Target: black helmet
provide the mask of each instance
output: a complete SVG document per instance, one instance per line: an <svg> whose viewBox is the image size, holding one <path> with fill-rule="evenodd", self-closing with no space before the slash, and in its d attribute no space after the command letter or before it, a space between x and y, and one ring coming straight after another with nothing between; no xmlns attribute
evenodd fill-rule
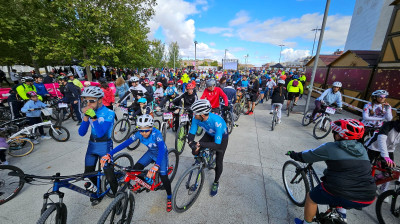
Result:
<svg viewBox="0 0 400 224"><path fill-rule="evenodd" d="M68 82L69 78L65 76L59 76L58 79L60 81L64 81Z"/></svg>
<svg viewBox="0 0 400 224"><path fill-rule="evenodd" d="M32 76L34 79L41 78L43 78L43 76L39 74L36 74Z"/></svg>
<svg viewBox="0 0 400 224"><path fill-rule="evenodd" d="M226 82L227 86L232 86L233 85L233 81L230 79L229 78Z"/></svg>
<svg viewBox="0 0 400 224"><path fill-rule="evenodd" d="M35 80L31 77L27 76L26 78L25 76L25 82L32 82Z"/></svg>

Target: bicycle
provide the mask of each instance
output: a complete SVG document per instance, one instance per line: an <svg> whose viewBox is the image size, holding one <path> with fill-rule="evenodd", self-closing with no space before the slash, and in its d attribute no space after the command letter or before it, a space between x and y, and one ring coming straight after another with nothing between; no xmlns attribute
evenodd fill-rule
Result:
<svg viewBox="0 0 400 224"><path fill-rule="evenodd" d="M98 222L99 224L108 223L130 223L134 212L135 202L133 193L140 193L144 191L148 192L155 191L163 189L162 183L158 172L149 180L146 176L148 170L133 170L133 169L117 165L115 166L127 173L126 174L124 180L124 184L123 188L119 191L117 195L104 212ZM179 163L179 157L175 149L171 149L168 153L168 177L171 183L176 175ZM133 186L132 181L136 183Z"/></svg>
<svg viewBox="0 0 400 224"><path fill-rule="evenodd" d="M4 204L12 199L20 192L23 187L25 183L18 175L13 175L16 174L23 174L22 170L15 166L9 165L0 165L0 205Z"/></svg>
<svg viewBox="0 0 400 224"><path fill-rule="evenodd" d="M182 175L175 186L172 196L172 205L175 212L181 213L188 210L194 203L197 199L203 187L205 178L205 168L211 169L215 169L216 163L216 156L215 151L207 148L202 148L204 149L200 149L198 156L194 157L195 161ZM186 197L189 198L188 202L184 202Z"/></svg>
<svg viewBox="0 0 400 224"><path fill-rule="evenodd" d="M274 109L273 108L273 113L272 122L271 131L273 131L275 127L278 123L278 119L277 115L278 111L278 105L274 103L272 106Z"/></svg>
<svg viewBox="0 0 400 224"><path fill-rule="evenodd" d="M287 114L288 118L290 114L293 110L294 104L294 99L290 101L289 105L290 106L286 108L287 112Z"/></svg>
<svg viewBox="0 0 400 224"><path fill-rule="evenodd" d="M300 207L304 207L307 193L313 188L321 182L313 167L313 163L309 163L304 166L299 165L298 163L292 160L289 160L284 163L282 171L282 176L285 190L290 200L296 205ZM316 217L314 217L313 222L325 224L338 223L338 224L343 223L341 216L338 214L337 209L340 205L330 205L326 212L319 212L319 207L317 210ZM299 189L292 189L295 187L299 187L301 192L299 192ZM294 194L299 193L299 198ZM354 208L360 210L362 209ZM287 156L290 154L286 154Z"/></svg>
<svg viewBox="0 0 400 224"><path fill-rule="evenodd" d="M5 121L13 119L12 118L10 107L1 106L0 109L0 120L5 120Z"/></svg>
<svg viewBox="0 0 400 224"><path fill-rule="evenodd" d="M189 118L189 109L185 108L180 116L180 124L177 131L175 141L175 147L179 155L182 153L185 147L186 140L191 126L191 121ZM200 136L202 134L203 130L201 127L198 127L196 134L198 136Z"/></svg>
<svg viewBox="0 0 400 224"><path fill-rule="evenodd" d="M241 108L240 104L236 103L235 103L233 107L234 119L235 122L238 121L239 118L242 112L241 113Z"/></svg>
<svg viewBox="0 0 400 224"><path fill-rule="evenodd" d="M228 132L228 134L231 134L233 130L234 126L233 112L232 105L228 105L228 109L224 111L222 110L220 110L220 114L219 115L223 118L226 123L227 128Z"/></svg>

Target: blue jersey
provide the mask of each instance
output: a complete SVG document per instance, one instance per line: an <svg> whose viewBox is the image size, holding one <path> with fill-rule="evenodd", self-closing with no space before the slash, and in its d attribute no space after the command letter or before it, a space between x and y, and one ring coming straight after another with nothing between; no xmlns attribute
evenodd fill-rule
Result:
<svg viewBox="0 0 400 224"><path fill-rule="evenodd" d="M97 118L96 122L91 120L93 119L89 119L89 122L87 122L83 121L78 131L80 136L84 136L87 132L90 123L91 129L91 138L95 139L104 138L111 139L112 130L114 122L114 118L115 114L114 111L111 110L104 106L102 106L95 111Z"/></svg>
<svg viewBox="0 0 400 224"><path fill-rule="evenodd" d="M165 96L172 96L174 94L178 95L179 94L177 88L175 86L171 87L168 86L165 90L164 93Z"/></svg>
<svg viewBox="0 0 400 224"><path fill-rule="evenodd" d="M193 118L192 123L189 134L195 135L199 126L203 128L207 134L214 137L216 145L217 144L221 144L223 138L227 137L228 135L226 123L220 116L212 113L210 113L208 119L205 121L201 121L197 119Z"/></svg>
<svg viewBox="0 0 400 224"><path fill-rule="evenodd" d="M241 87L246 88L249 86L249 81L248 80L244 81L246 80L242 80L241 83Z"/></svg>

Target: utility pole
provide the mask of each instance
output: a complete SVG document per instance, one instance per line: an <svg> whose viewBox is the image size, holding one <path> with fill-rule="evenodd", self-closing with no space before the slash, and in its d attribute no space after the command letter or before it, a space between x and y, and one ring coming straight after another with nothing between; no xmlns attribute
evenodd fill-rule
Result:
<svg viewBox="0 0 400 224"><path fill-rule="evenodd" d="M280 53L279 62L280 64L281 58L282 47L286 45L280 44L282 45L277 45L281 47Z"/></svg>
<svg viewBox="0 0 400 224"><path fill-rule="evenodd" d="M197 66L196 61L197 63L196 56L196 45L199 43L196 41L194 41L195 47L195 63L194 70L196 70L196 64Z"/></svg>
<svg viewBox="0 0 400 224"><path fill-rule="evenodd" d="M318 25L317 28L311 30L311 31L315 31L314 41L313 44L312 52L311 56L313 56L313 53L315 44L316 36L318 31L320 31L322 30L318 28Z"/></svg>

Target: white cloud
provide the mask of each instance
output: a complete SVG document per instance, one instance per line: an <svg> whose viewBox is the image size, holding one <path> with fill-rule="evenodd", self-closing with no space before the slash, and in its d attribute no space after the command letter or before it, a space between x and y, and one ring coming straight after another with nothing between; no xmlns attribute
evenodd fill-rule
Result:
<svg viewBox="0 0 400 224"><path fill-rule="evenodd" d="M213 42L210 42L209 45L211 46L215 46L217 45Z"/></svg>
<svg viewBox="0 0 400 224"><path fill-rule="evenodd" d="M295 50L292 48L286 48L281 51L282 56L283 60L280 61L295 61L299 59L304 58L311 55L309 50Z"/></svg>
<svg viewBox="0 0 400 224"><path fill-rule="evenodd" d="M225 49L222 50L218 49L212 48L208 45L204 43L198 43L196 46L196 58L199 59L210 59L220 61L225 57ZM195 53L194 44L192 47L185 49L181 49L180 51L180 55L184 60L188 57L192 59L194 59ZM233 59L238 58L235 55L227 50L226 55L227 59Z"/></svg>
<svg viewBox="0 0 400 224"><path fill-rule="evenodd" d="M249 17L247 12L243 10L239 11L236 15L236 18L232 20L229 22L229 26L236 26L247 23L250 19L250 17Z"/></svg>
<svg viewBox="0 0 400 224"><path fill-rule="evenodd" d="M232 32L233 30L232 28L216 27L210 27L208 28L200 28L199 31L204 32L210 34L217 34L225 32Z"/></svg>

